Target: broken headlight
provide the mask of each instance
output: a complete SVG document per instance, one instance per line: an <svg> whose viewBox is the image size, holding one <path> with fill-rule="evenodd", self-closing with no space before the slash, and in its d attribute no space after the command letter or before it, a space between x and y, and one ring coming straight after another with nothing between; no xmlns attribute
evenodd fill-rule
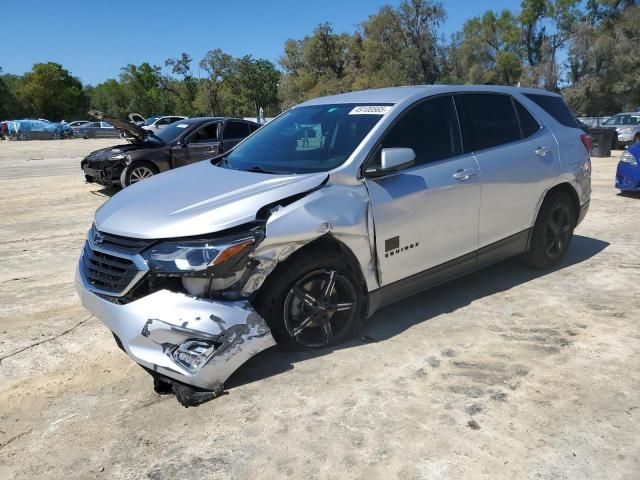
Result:
<svg viewBox="0 0 640 480"><path fill-rule="evenodd" d="M152 272L159 274L201 276L214 276L217 270L224 269L229 264L234 265L252 251L262 238L261 232L255 231L231 238L222 239L177 241L163 242L155 245L142 253Z"/></svg>

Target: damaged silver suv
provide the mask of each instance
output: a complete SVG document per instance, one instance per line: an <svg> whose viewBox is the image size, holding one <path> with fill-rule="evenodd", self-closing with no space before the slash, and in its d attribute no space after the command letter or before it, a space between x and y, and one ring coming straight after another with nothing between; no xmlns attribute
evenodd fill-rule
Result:
<svg viewBox="0 0 640 480"><path fill-rule="evenodd" d="M83 304L109 327L122 350L154 376L156 391L173 392L184 405L195 405L220 393L227 378L250 357L277 343L302 348L324 347L347 340L376 309L489 264L520 254L533 267L546 268L558 264L570 245L574 229L587 212L590 195L590 138L579 129L561 97L541 90L482 86L420 86L363 91L312 100L290 109L222 156L161 174L118 193L98 210L79 262L76 281Z"/></svg>

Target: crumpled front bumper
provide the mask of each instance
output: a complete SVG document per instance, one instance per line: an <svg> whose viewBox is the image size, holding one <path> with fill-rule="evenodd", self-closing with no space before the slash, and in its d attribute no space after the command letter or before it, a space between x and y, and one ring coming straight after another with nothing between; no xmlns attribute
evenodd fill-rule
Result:
<svg viewBox="0 0 640 480"><path fill-rule="evenodd" d="M126 352L135 362L157 373L194 387L215 391L220 391L228 377L247 360L261 351L276 344L266 323L246 301L230 302L211 301L165 290L161 290L127 304L116 304L91 292L79 268L76 272L76 286L83 305L107 326L119 339ZM194 341L205 341L216 345L210 357L195 371L186 368L176 357L179 347Z"/></svg>

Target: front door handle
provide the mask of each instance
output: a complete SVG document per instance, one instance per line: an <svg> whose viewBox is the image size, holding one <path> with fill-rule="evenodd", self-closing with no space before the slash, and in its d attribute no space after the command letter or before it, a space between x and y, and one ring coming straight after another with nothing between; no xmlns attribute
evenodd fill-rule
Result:
<svg viewBox="0 0 640 480"><path fill-rule="evenodd" d="M469 179L470 177L479 173L477 170L466 169L462 170L462 169L453 174L453 179L464 181Z"/></svg>
<svg viewBox="0 0 640 480"><path fill-rule="evenodd" d="M540 146L535 150L535 154L541 157L543 157L547 155L550 151L551 149L548 147L544 146Z"/></svg>

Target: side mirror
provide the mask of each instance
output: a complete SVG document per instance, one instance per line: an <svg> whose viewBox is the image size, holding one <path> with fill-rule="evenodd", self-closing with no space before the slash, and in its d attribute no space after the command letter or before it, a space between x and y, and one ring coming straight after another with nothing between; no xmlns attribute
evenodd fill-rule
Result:
<svg viewBox="0 0 640 480"><path fill-rule="evenodd" d="M381 150L381 161L379 167L370 167L365 170L365 175L369 177L379 177L413 165L416 157L414 150L411 148L386 148Z"/></svg>

